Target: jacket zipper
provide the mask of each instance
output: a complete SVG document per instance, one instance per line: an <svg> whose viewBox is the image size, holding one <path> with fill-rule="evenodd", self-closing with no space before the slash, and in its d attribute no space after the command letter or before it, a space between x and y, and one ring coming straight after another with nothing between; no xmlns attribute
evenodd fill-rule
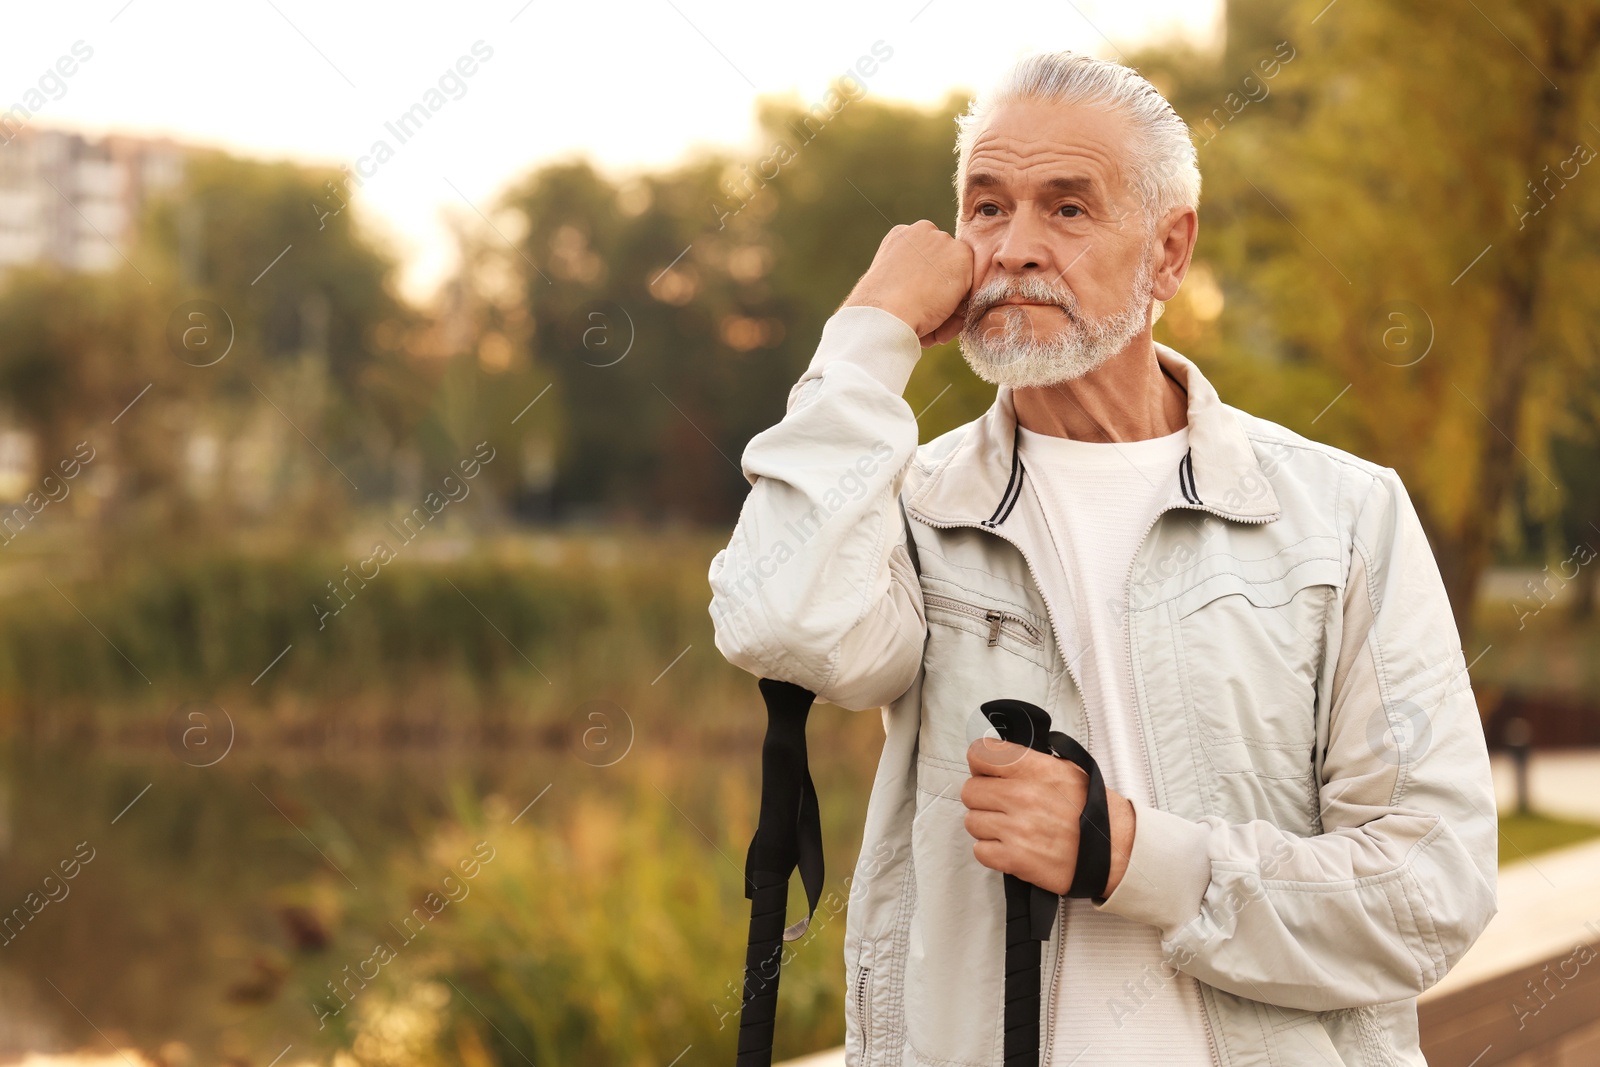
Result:
<svg viewBox="0 0 1600 1067"><path fill-rule="evenodd" d="M1211 1061L1214 1067L1221 1067L1221 1061L1213 1033L1210 1013L1204 993L1198 981L1191 979L1193 983L1192 987L1199 1002L1201 1014L1204 1025Z"/></svg>
<svg viewBox="0 0 1600 1067"><path fill-rule="evenodd" d="M868 966L862 965L858 967L855 990L856 1006L862 1034L863 1063L869 1063L871 1059L871 1045L867 1006L868 983L870 971Z"/></svg>
<svg viewBox="0 0 1600 1067"><path fill-rule="evenodd" d="M1041 646L1042 636L1036 626L1021 616L1010 612L982 608L939 594L924 594L924 603L969 616L989 623L988 645L992 647L998 645L1001 632L1009 624L1014 628L1023 631L1019 638L1032 646Z"/></svg>
<svg viewBox="0 0 1600 1067"><path fill-rule="evenodd" d="M1046 1013L1045 1035L1040 1052L1040 1064L1048 1063L1053 1042L1054 1008L1057 998L1063 945L1061 940L1065 935L1066 898L1062 898L1058 904L1055 928L1056 946L1053 954ZM944 529L964 527L984 530L1011 544L1023 558L1046 609L1046 613L1053 635L1060 635L1049 599L1045 597L1037 576L1037 570L1027 552L1017 541L993 527L974 522L940 522L931 520L919 514L918 521L935 528ZM1075 686L1082 706L1084 689L1072 665L1057 645L1057 650L1067 674ZM1085 707L1083 718L1085 735L1081 742L1092 751L1092 727Z"/></svg>
<svg viewBox="0 0 1600 1067"><path fill-rule="evenodd" d="M1061 959L1064 954L1069 899L1063 896L1058 901L1055 931L1056 942L1052 957L1051 976L1045 1010L1046 1020L1045 1035L1040 1052L1040 1064L1050 1064L1050 1056L1053 1045L1053 1033L1061 964Z"/></svg>
<svg viewBox="0 0 1600 1067"><path fill-rule="evenodd" d="M1130 561L1126 579L1128 674L1133 705L1139 721L1140 734L1144 749L1142 764L1147 788L1147 795L1153 804L1156 800L1151 766L1149 729L1143 711L1139 706L1133 660L1133 606L1132 581L1139 554L1151 531L1164 514L1179 507L1190 510L1205 512L1226 520L1262 525L1271 520L1267 518L1242 519L1227 515L1205 505L1197 505L1187 502L1180 505L1169 503L1162 507L1150 521L1138 541ZM1222 1067L1215 1040L1211 1015L1202 990L1197 981L1193 987L1199 1000L1211 1061L1214 1067Z"/></svg>

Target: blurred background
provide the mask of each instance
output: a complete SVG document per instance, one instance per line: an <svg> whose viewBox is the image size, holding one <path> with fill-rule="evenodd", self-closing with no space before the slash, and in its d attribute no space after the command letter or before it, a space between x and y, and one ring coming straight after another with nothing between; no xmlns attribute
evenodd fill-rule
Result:
<svg viewBox="0 0 1600 1067"><path fill-rule="evenodd" d="M1509 866L1599 834L1600 308L1600 13L1586 0L1429 0L1402 6L1344 0L964 5L948 0L767 6L688 0L581 6L522 0L456 6L98 2L7 8L0 61L0 1060L151 1065L711 1064L732 1062L747 915L740 874L756 808L761 708L753 680L722 661L712 642L706 573L748 490L737 463L748 437L775 422L827 319L893 223L953 221L953 119L974 91L1027 51L1075 48L1139 66L1193 126L1204 178L1199 249L1155 336L1197 360L1229 402L1400 471L1445 574L1491 744L1533 751L1531 796L1520 806L1505 757L1502 858ZM833 892L854 866L881 721L824 706L811 725ZM843 1042L842 913L820 913L784 977L779 1053L804 1054ZM924 355L906 392L925 440L978 415L993 397L949 345Z"/></svg>

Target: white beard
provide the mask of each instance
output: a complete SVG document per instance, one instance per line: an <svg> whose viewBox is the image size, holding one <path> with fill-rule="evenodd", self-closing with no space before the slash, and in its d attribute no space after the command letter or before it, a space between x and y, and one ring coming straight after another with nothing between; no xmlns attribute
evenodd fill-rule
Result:
<svg viewBox="0 0 1600 1067"><path fill-rule="evenodd" d="M1141 261L1124 307L1103 319L1088 319L1079 314L1077 298L1069 291L1056 288L1034 274L1020 278L1004 276L992 280L969 299L969 311L960 339L963 356L976 374L986 382L1021 387L1049 386L1084 376L1124 349L1150 322L1153 268L1147 260ZM1033 334L1029 309L1021 307L997 308L999 302L1010 297L1055 304L1069 317L1066 327L1051 337L1041 338ZM1004 329L979 326L982 318L997 311L1004 319Z"/></svg>

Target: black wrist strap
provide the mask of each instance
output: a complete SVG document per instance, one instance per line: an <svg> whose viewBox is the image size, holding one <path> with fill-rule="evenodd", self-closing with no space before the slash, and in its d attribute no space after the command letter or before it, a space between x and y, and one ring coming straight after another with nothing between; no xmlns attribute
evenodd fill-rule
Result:
<svg viewBox="0 0 1600 1067"><path fill-rule="evenodd" d="M1081 744L1068 735L1060 732L1052 732L1047 736L1051 753L1059 758L1070 760L1086 773L1089 781L1085 804L1079 819L1079 841L1074 879L1066 895L1075 898L1092 898L1098 903L1103 903L1105 887L1109 879L1112 856L1108 800L1102 774L1096 761Z"/></svg>
<svg viewBox="0 0 1600 1067"><path fill-rule="evenodd" d="M762 751L762 787L758 825L745 859L745 895L752 903L737 1049L736 1067L769 1067L771 1060L783 945L804 935L821 896L824 868L819 807L808 764L805 729L814 694L795 684L763 678L758 684L768 711L768 724ZM791 925L785 924L791 874L798 869L808 903L808 915Z"/></svg>

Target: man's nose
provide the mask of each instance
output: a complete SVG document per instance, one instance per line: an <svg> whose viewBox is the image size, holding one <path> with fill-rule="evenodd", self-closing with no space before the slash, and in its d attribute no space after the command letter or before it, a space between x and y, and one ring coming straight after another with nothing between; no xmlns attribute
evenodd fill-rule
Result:
<svg viewBox="0 0 1600 1067"><path fill-rule="evenodd" d="M1031 201L1019 203L1005 227L1004 234L994 253L994 266L1007 273L1017 274L1042 272L1052 269L1054 257L1048 241L1047 228L1034 210Z"/></svg>

